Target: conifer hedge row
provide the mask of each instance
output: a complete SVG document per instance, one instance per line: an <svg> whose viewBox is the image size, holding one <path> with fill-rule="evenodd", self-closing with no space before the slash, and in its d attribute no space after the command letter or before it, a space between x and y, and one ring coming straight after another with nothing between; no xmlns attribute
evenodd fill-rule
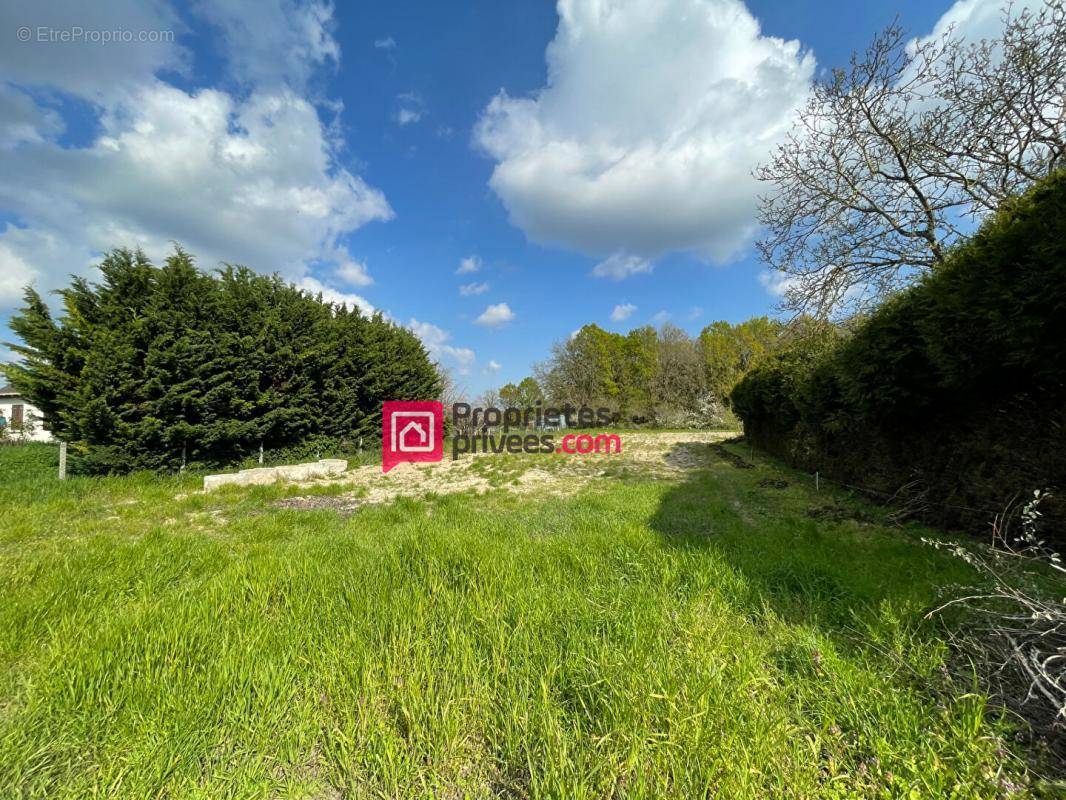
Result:
<svg viewBox="0 0 1066 800"><path fill-rule="evenodd" d="M744 423L745 434L757 446L791 460L793 464L903 501L931 522L984 527L990 514L1037 488L1050 488L1061 495L1050 509L1061 525L1066 471L1066 173L1051 176L1005 206L937 270L909 290L888 301L845 338L818 338L785 350L747 375L732 393L733 407Z"/></svg>
<svg viewBox="0 0 1066 800"><path fill-rule="evenodd" d="M379 437L383 399L433 399L440 391L440 376L416 335L380 317L330 304L301 291L276 276L265 277L245 268L227 267L211 275L196 268L191 257L179 249L161 266L153 266L142 253L116 249L103 260L99 285L79 278L60 293L65 313L55 320L38 292L28 288L25 305L10 323L23 342L11 345L23 361L6 369L10 381L43 412L54 434L71 443L72 467L88 473L116 473L139 469L175 469L183 464L210 466L233 464L263 448L274 451L314 441L323 446Z"/></svg>

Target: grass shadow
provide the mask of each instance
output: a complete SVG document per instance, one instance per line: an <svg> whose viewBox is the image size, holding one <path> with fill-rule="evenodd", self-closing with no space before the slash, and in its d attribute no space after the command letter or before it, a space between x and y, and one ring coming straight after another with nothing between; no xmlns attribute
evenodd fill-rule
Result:
<svg viewBox="0 0 1066 800"><path fill-rule="evenodd" d="M823 487L817 492L811 477L773 462L736 440L709 448L706 464L664 495L649 523L669 546L707 554L724 562L738 576L732 601L738 611L766 629L782 624L795 630L810 630L840 656L891 676L891 681L929 699L929 706L939 708L962 697L981 697L986 718L1012 732L1017 754L1038 775L1048 776L1061 791L1060 775L1041 740L1036 742L1019 718L991 699L996 693L963 656L948 647L946 632L964 622L959 611L927 620L926 614L962 587L982 583L977 573L963 562L921 542L921 538L942 538L946 535L916 524L892 525L885 510L841 490ZM800 646L779 648L772 665L783 676L818 673L820 653ZM963 678L950 674L948 666L962 666Z"/></svg>
<svg viewBox="0 0 1066 800"><path fill-rule="evenodd" d="M649 523L669 544L680 547L713 547L738 568L771 587L781 582L781 590L769 593L783 600L798 592L816 597L829 591L835 603L843 592L857 601L878 602L889 597L914 595L916 589L974 577L972 570L919 541L923 537L939 537L939 533L915 524L892 525L885 511L841 490L824 486L816 492L811 476L781 466L749 450L739 439L724 444L680 443L673 448L691 454L693 447L703 447L706 453L701 467L690 472L686 480L667 492ZM796 574L796 580L784 580L784 574Z"/></svg>
<svg viewBox="0 0 1066 800"><path fill-rule="evenodd" d="M778 622L819 632L844 651L879 649L905 660L901 652L915 638L938 641L943 620L925 620L925 614L937 605L947 587L973 583L976 575L968 566L921 542L922 537L936 537L936 532L914 525L899 527L889 523L883 510L836 489L816 490L809 476L769 461L737 441L706 446L705 464L664 495L649 523L670 547L705 551L724 562L738 577L734 604L750 619L764 625Z"/></svg>

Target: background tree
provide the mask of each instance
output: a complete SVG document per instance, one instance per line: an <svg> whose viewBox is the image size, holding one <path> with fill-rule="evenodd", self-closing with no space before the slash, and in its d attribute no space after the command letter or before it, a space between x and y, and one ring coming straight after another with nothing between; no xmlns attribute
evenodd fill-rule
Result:
<svg viewBox="0 0 1066 800"><path fill-rule="evenodd" d="M539 401L543 400L543 393L536 379L532 377L526 377L519 384L509 383L499 389L500 400L505 406L520 409L531 408Z"/></svg>
<svg viewBox="0 0 1066 800"><path fill-rule="evenodd" d="M704 363L707 388L715 397L726 400L739 380L777 347L785 325L762 315L734 325L726 321L716 321L705 327L700 334L699 341Z"/></svg>
<svg viewBox="0 0 1066 800"><path fill-rule="evenodd" d="M817 82L792 134L756 175L770 186L760 208L760 221L768 233L757 245L764 260L785 275L784 306L819 316L842 316L873 305L942 263L974 216L981 216L1063 163L1066 143L1063 109L1066 82L1066 14L1061 0L1049 0L1038 13L1005 11L1004 33L994 42L967 43L950 30L940 37L914 42L895 24L876 37L866 54L853 56L849 68L834 70L829 80Z"/></svg>
<svg viewBox="0 0 1066 800"><path fill-rule="evenodd" d="M761 317L735 325L722 321L708 326L698 338L693 338L681 329L667 324L658 331L649 325L622 335L589 324L565 341L555 343L550 358L536 368L537 379L546 399L553 404L605 406L620 413L628 424L649 424L682 427L704 427L728 424L728 394L737 381L775 347L782 336L783 324ZM511 390L505 386L500 392L510 397Z"/></svg>
<svg viewBox="0 0 1066 800"><path fill-rule="evenodd" d="M704 365L698 341L691 338L680 328L666 323L659 331L656 343L655 396L654 417L658 423L670 426L681 426L689 424L696 411L706 386Z"/></svg>
<svg viewBox="0 0 1066 800"><path fill-rule="evenodd" d="M439 399L443 407L445 430L449 433L445 435L462 434L468 434L472 432L471 420L467 418L453 422L452 407L458 403L470 403L466 386L462 385L451 371L438 366L441 383Z"/></svg>
<svg viewBox="0 0 1066 800"><path fill-rule="evenodd" d="M619 396L619 387L617 383L618 361L616 356L620 348L620 335L608 332L593 324L583 326L576 334L566 340L553 344L551 357L548 362L537 369L537 377L546 394L559 404L570 403L576 406L585 405L593 406L604 405L616 406Z"/></svg>
<svg viewBox="0 0 1066 800"><path fill-rule="evenodd" d="M635 423L652 421L660 370L659 359L659 333L650 325L631 330L619 344L618 350L621 361L617 368L620 377L619 410Z"/></svg>

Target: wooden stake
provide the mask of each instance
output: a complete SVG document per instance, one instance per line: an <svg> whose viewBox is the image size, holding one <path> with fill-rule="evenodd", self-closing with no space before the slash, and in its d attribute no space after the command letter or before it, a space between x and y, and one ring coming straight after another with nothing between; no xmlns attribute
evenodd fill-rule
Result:
<svg viewBox="0 0 1066 800"><path fill-rule="evenodd" d="M66 480L67 464L67 444L64 440L60 442L59 457L59 463L58 476L59 480Z"/></svg>

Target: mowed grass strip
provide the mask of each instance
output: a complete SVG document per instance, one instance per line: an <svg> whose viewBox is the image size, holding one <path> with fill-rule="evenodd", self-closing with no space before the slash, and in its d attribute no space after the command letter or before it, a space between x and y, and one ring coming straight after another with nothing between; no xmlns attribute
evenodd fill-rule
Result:
<svg viewBox="0 0 1066 800"><path fill-rule="evenodd" d="M504 490L364 507L354 514L276 509L271 501L293 490L272 487L198 495L196 476L53 480L51 447L0 448L0 797L52 798L627 797L996 797L1025 770L1006 750L1007 724L988 712L982 695L951 684L942 672L948 653L925 614L943 584L971 580L965 566L916 541L920 531L882 527L874 510L800 484L764 489L758 481L783 476L766 463L745 471L719 459L680 482L603 479L572 497L515 497ZM844 512L825 520L808 515L827 503Z"/></svg>

